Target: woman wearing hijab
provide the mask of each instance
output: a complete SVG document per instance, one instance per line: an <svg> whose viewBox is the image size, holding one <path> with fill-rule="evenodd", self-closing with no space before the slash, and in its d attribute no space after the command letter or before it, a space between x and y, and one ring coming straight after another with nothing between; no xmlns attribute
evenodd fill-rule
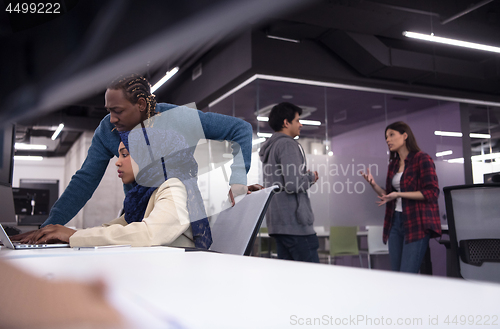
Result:
<svg viewBox="0 0 500 329"><path fill-rule="evenodd" d="M193 228L199 231L200 244L208 244L211 240L210 232L199 191L196 184L196 162L183 137L175 132L156 128L147 128L143 126L130 131L120 132L121 142L119 148L119 157L116 163L118 174L124 184L132 184L136 185L127 193L124 202L124 215L100 227L78 230L74 230L61 225L49 225L40 229L34 234L26 238L28 243L36 243L58 241L68 242L72 247L77 247L126 244L136 247L141 247L161 245L184 247L194 247ZM208 231L202 229L208 226Z"/></svg>

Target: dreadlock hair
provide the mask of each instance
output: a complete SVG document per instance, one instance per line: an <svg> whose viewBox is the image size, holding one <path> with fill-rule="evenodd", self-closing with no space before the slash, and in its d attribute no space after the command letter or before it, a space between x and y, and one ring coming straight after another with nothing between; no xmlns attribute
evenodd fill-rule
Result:
<svg viewBox="0 0 500 329"><path fill-rule="evenodd" d="M409 125L404 122L400 121L391 124L386 127L384 134L384 138L388 138L386 136L387 130L391 129L392 130L397 131L401 134L407 133L406 146L409 152L416 152L420 151L420 149L418 145L415 137ZM397 152L391 151L390 150L390 154L389 159L391 160L396 158L397 156Z"/></svg>
<svg viewBox="0 0 500 329"><path fill-rule="evenodd" d="M126 98L129 101L133 104L137 104L137 103L140 98L144 98L146 102L147 117L155 116L156 102L155 95L150 93L151 87L149 82L142 76L138 74L133 74L128 76L121 76L114 80L107 88L115 90L123 90Z"/></svg>

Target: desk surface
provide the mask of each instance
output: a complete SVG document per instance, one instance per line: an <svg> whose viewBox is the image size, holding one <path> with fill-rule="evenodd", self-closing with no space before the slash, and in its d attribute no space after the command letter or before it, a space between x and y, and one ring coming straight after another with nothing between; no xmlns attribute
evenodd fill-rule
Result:
<svg viewBox="0 0 500 329"><path fill-rule="evenodd" d="M101 277L111 284L112 288L133 297L137 302L174 317L186 328L288 328L302 327L309 321L319 321L316 326L335 326L336 321L351 323L352 327L372 327L368 321L380 324L376 327L385 327L390 320L394 326L397 321L421 321L417 328L433 328L447 326L444 322L447 316L465 315L482 316L483 323L486 315L497 317L497 328L499 321L498 300L500 285L483 283L472 283L461 280L328 265L202 252L172 252L155 248L149 250L133 248L122 252L81 252L68 249L65 254L47 250L52 257L37 256L29 257L16 256L20 251L0 251L1 258L40 277L83 279ZM438 317L439 327L428 322ZM464 325L459 328L472 328L476 325ZM397 327L414 327L401 325Z"/></svg>

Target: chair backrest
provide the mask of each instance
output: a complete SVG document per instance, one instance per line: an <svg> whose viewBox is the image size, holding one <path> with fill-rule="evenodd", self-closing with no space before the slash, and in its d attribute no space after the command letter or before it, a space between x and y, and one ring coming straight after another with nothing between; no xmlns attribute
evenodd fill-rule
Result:
<svg viewBox="0 0 500 329"><path fill-rule="evenodd" d="M459 275L466 279L485 281L500 282L500 184L478 184L474 185L467 185L444 187L444 191L450 238L452 260L460 271Z"/></svg>
<svg viewBox="0 0 500 329"><path fill-rule="evenodd" d="M375 225L366 226L367 231L368 231L367 235L368 253L371 254L378 254L376 253L383 254L388 253L388 244L383 244L383 226Z"/></svg>
<svg viewBox="0 0 500 329"><path fill-rule="evenodd" d="M255 239L260 227L270 201L275 192L276 186L271 187L242 196L236 197L236 206L227 208L215 217L211 219L212 243L210 250L224 253L240 255L250 255Z"/></svg>
<svg viewBox="0 0 500 329"><path fill-rule="evenodd" d="M330 256L351 255L358 255L359 251L357 239L357 235L358 227L356 226L330 226L330 235L329 239L330 245Z"/></svg>

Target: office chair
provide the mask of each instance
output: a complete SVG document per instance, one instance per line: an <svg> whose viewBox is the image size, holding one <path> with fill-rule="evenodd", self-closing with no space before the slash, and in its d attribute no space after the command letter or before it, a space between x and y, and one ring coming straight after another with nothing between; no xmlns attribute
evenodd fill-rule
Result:
<svg viewBox="0 0 500 329"><path fill-rule="evenodd" d="M500 283L500 184L476 184L444 187L444 192L450 239L450 245L453 268L457 269L458 273L448 273L448 276L461 277L468 280L490 281Z"/></svg>
<svg viewBox="0 0 500 329"><path fill-rule="evenodd" d="M230 207L219 213L216 217L211 219L212 243L210 250L223 253L248 256L251 254L255 240L270 201L276 190L277 186L272 186L243 196L239 196L235 199L236 203L235 207Z"/></svg>
<svg viewBox="0 0 500 329"><path fill-rule="evenodd" d="M368 262L368 268L371 269L371 255L385 255L389 254L388 245L383 243L383 226L371 225L366 227L367 231L368 231L367 235L368 255L367 254Z"/></svg>
<svg viewBox="0 0 500 329"><path fill-rule="evenodd" d="M332 257L335 265L335 258L342 256L359 256L360 264L362 268L363 266L362 260L358 244L357 236L358 226L330 226L330 234L329 238L330 250L323 252L318 252L321 254L326 253L328 256L328 264L332 264Z"/></svg>

